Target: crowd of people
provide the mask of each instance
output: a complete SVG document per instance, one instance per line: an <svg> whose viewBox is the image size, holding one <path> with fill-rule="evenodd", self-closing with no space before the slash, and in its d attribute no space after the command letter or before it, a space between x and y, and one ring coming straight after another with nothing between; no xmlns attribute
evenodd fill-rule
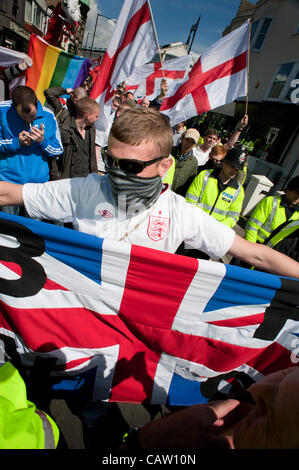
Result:
<svg viewBox="0 0 299 470"><path fill-rule="evenodd" d="M239 236L234 229L241 215L248 158L247 150L239 143L240 135L248 124L248 115L243 116L227 140L223 143L217 129L208 129L202 137L198 130L181 121L173 129L167 118L159 109L167 92L167 81L163 78L159 95L151 102L145 97L137 101L131 91L126 91L124 82L116 89L112 101L109 128L104 136L98 137L95 125L102 111L96 101L89 97L90 83L72 90L56 87L45 90L46 105L42 106L33 90L26 86L13 88L11 99L0 103L0 210L42 220L49 220L86 233L169 252L206 259L221 260L226 253L246 266L299 280L298 247L294 237L298 228L299 176L289 182L283 195L266 197L259 204L248 221L244 237ZM138 437L138 445L144 448L155 447L222 447L255 448L298 447L298 432L287 439L287 430L290 423L298 431L296 422L281 410L291 394L293 404L298 390L298 369L275 375L270 387L264 387L270 376L249 389L252 399L250 406L243 407L237 399L188 408L128 434L124 447ZM234 412L235 426L230 419L230 431L226 433L225 417ZM262 417L259 434L252 425L246 424ZM292 237L289 249L280 249L282 242ZM237 420L235 411L243 409ZM278 417L272 418L273 408ZM108 209L111 217L104 217ZM277 427L281 432L281 436L276 434ZM68 95L66 102L61 98Z"/></svg>

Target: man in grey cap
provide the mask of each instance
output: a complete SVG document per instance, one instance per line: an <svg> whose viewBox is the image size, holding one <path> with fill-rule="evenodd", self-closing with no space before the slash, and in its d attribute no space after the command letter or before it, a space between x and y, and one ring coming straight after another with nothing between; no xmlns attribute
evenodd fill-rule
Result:
<svg viewBox="0 0 299 470"><path fill-rule="evenodd" d="M200 137L199 132L193 128L188 129L182 134L181 141L177 146L172 147L171 153L173 161L172 167L171 167L163 181L171 186L172 191L183 196L185 195L187 189L197 173L197 160L193 154L193 150L196 146Z"/></svg>

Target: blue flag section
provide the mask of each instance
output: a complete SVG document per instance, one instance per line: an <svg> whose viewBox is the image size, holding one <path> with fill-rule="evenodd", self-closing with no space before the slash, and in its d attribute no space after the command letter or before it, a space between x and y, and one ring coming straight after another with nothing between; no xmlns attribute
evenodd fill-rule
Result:
<svg viewBox="0 0 299 470"><path fill-rule="evenodd" d="M269 373L298 364L299 338L298 303L299 281L256 271L204 260L196 260L143 247L100 238L48 223L0 213L0 303L0 338L4 343L6 358L30 378L36 371L36 364L42 364L43 375L47 370L47 383L52 397L121 402L184 405L203 403L212 398L243 389Z"/></svg>

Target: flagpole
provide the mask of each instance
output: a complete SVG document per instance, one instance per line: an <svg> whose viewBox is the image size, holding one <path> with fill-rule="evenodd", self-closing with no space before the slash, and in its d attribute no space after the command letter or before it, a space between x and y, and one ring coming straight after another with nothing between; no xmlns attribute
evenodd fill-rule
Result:
<svg viewBox="0 0 299 470"><path fill-rule="evenodd" d="M162 64L162 58L160 50L160 48L157 35L155 24L154 20L150 3L150 0L147 0L147 2L149 9L150 14L153 26L154 33L157 46L160 59L161 67L163 76L164 78L164 70Z"/></svg>
<svg viewBox="0 0 299 470"><path fill-rule="evenodd" d="M248 51L247 70L247 80L246 101L245 110L245 114L248 114L248 103L249 85L249 73L250 55L250 40L251 32L252 18L250 18L249 21L248 41Z"/></svg>

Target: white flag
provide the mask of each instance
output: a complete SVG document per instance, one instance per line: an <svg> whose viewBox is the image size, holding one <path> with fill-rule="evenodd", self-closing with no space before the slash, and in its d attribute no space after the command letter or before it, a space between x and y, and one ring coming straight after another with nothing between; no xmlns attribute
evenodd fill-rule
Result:
<svg viewBox="0 0 299 470"><path fill-rule="evenodd" d="M232 102L237 98L246 95L247 91L247 59L248 49L249 19L240 27L218 41L205 51L198 60L189 74L189 78L177 89L174 95L164 99L160 111L166 114L170 119L172 125L185 120L222 105Z"/></svg>
<svg viewBox="0 0 299 470"><path fill-rule="evenodd" d="M180 83L185 79L189 71L190 66L193 56L187 55L178 58L165 61L161 67L161 62L146 64L135 68L132 75L126 79L126 90L132 90L136 98L146 97L150 100L152 100L160 93L160 86L162 78L167 78L168 88L167 96L171 96Z"/></svg>
<svg viewBox="0 0 299 470"><path fill-rule="evenodd" d="M105 141L111 122L111 116L112 112L111 105L112 96L116 86L130 76L136 67L150 61L157 52L154 30L151 18L149 6L147 0L125 0L108 47L102 62L100 72L91 91L90 97L98 101L101 109L99 118L96 124L97 134L97 138L96 143L101 146L106 145Z"/></svg>

